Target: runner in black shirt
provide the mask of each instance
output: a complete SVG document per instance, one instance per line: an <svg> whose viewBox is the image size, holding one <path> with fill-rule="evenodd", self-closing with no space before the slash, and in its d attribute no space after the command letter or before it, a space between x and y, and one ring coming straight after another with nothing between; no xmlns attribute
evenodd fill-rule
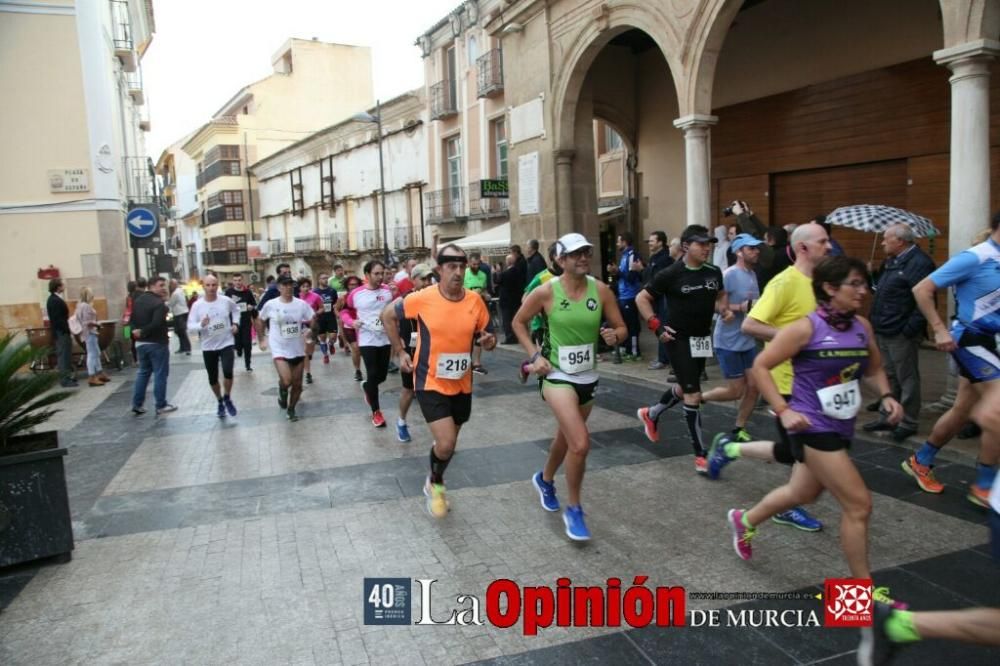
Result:
<svg viewBox="0 0 1000 666"><path fill-rule="evenodd" d="M636 302L640 314L661 341L665 342L678 383L670 385L657 404L639 409L637 415L643 423L647 437L654 442L658 440L657 421L661 413L683 400L684 415L690 432L695 455L696 472L707 474L706 450L703 443L700 412L701 394L700 378L705 366L705 359L712 356L712 316L717 313L727 319L733 316L728 307L728 298L723 285L723 275L719 268L708 263L713 243L717 242L703 225L689 225L681 234L681 244L685 253L682 259L656 274L650 283L637 295ZM654 305L660 296L666 296L668 320L662 323L655 315Z"/></svg>
<svg viewBox="0 0 1000 666"><path fill-rule="evenodd" d="M243 357L246 372L252 372L251 364L252 350L252 335L253 319L257 318L256 300L251 289L244 284L244 277L240 272L232 276L232 286L225 290L225 295L236 303L240 313L239 330L235 337L235 350L237 355Z"/></svg>
<svg viewBox="0 0 1000 666"><path fill-rule="evenodd" d="M338 296L337 292L329 283L329 274L321 273L318 278L318 288L312 290L322 298L322 310L317 314L314 333L316 334L323 357L323 364L329 364L329 356L336 353L336 340L338 331L337 318L334 309Z"/></svg>

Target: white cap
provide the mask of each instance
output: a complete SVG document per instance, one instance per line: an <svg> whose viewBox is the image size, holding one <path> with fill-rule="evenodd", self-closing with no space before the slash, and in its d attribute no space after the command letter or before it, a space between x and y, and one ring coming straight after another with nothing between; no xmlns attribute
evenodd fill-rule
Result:
<svg viewBox="0 0 1000 666"><path fill-rule="evenodd" d="M594 247L582 234L576 233L569 233L560 238L557 242L557 256L564 256L586 247Z"/></svg>

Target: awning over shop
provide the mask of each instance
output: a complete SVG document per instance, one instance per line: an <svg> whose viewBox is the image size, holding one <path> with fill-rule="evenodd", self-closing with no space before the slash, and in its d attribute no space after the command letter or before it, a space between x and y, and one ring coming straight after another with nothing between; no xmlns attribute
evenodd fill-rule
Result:
<svg viewBox="0 0 1000 666"><path fill-rule="evenodd" d="M620 205L604 206L598 208L598 215L603 217L606 216L611 216L621 214L624 212L624 206Z"/></svg>
<svg viewBox="0 0 1000 666"><path fill-rule="evenodd" d="M495 250L506 250L511 245L510 230L510 222L506 222L491 229L474 234L465 237L451 242L466 250L478 250L491 251L490 254L496 254Z"/></svg>

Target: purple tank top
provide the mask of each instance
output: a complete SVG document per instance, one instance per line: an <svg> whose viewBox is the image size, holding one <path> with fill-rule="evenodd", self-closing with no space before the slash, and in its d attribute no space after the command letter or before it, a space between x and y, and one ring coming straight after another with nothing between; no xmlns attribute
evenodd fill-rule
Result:
<svg viewBox="0 0 1000 666"><path fill-rule="evenodd" d="M815 433L832 433L848 439L853 436L856 417L862 401L860 382L869 364L868 337L866 329L855 319L850 328L842 332L833 328L816 312L807 315L814 330L808 342L792 360L793 376L793 390L789 404L792 409L806 416L813 425L802 432Z"/></svg>

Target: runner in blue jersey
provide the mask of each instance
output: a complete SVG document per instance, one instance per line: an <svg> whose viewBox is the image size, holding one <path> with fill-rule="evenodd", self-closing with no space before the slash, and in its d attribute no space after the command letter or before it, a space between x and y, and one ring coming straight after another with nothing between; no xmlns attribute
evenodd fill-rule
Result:
<svg viewBox="0 0 1000 666"><path fill-rule="evenodd" d="M943 485L934 478L932 470L937 453L971 417L982 429L981 446L976 468L976 477L967 496L970 501L984 508L989 506L988 497L995 478L1000 457L1000 380L1000 358L997 354L996 336L1000 331L1000 212L991 221L991 235L986 241L959 253L913 288L915 300L933 330L937 349L951 353L959 368L960 378L958 393L953 407L940 417L928 439L919 450L902 464L904 470L927 492L938 493L943 492ZM958 300L956 319L950 331L939 316L934 301L934 291L953 286Z"/></svg>
<svg viewBox="0 0 1000 666"><path fill-rule="evenodd" d="M872 496L848 454L857 414L863 402L859 380L866 379L877 388L890 423L900 422L903 409L893 396L886 376L881 367L877 344L869 322L855 313L861 306L869 280L864 264L853 257L827 257L814 270L812 283L817 302L817 310L781 329L768 347L756 359L752 371L754 380L788 432L793 456L802 464L795 465L789 482L774 490L748 511L733 509L728 513L735 551L745 561L752 557L751 541L758 526L773 515L798 505L812 503L824 489L829 490L842 508L840 542L852 577L871 579L868 551L868 527ZM793 373L793 389L789 401L781 395L769 370L791 358Z"/></svg>

